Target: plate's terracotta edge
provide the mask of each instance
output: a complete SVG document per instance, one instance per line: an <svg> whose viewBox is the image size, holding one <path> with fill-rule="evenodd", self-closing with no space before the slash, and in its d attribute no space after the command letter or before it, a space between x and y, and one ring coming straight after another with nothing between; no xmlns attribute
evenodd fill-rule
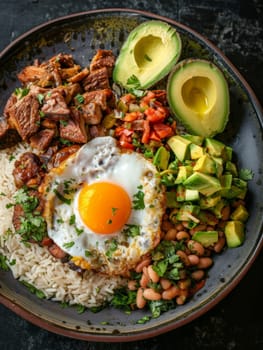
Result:
<svg viewBox="0 0 263 350"><path fill-rule="evenodd" d="M168 324L148 330L139 331L134 334L123 333L110 335L94 334L70 330L51 323L38 317L1 294L1 287L0 290L0 302L5 306L21 317L38 326L54 333L81 340L103 342L127 342L145 339L156 336L180 327L196 319L211 309L229 294L239 283L250 269L253 263L263 247L263 227L260 228L261 235L253 253L249 258L244 267L242 267L239 276L232 281L223 291L207 304L197 310L188 318L175 323L171 322ZM243 76L219 48L216 47L209 39L187 26L181 23L161 15L142 10L123 8L106 8L75 13L50 20L36 26L19 36L3 49L0 53L0 59L5 55L15 46L30 35L52 24L62 22L72 18L75 18L86 15L109 13L115 13L119 12L123 14L127 13L144 16L153 19L163 20L188 32L203 42L221 57L226 65L230 68L245 88L252 101L262 128L263 126L263 111L259 101L253 90Z"/></svg>

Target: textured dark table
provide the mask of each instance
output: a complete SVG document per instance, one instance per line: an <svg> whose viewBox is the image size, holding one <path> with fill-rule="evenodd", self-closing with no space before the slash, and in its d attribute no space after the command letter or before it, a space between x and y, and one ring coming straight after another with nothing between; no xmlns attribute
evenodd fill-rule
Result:
<svg viewBox="0 0 263 350"><path fill-rule="evenodd" d="M201 0L197 1L183 0L150 1L142 0L110 1L94 0L90 1L76 0L0 0L0 51L18 36L36 25L57 17L77 12L100 8L123 7L145 10L166 16L185 24L191 27L208 38L219 47L239 70L251 86L262 104L263 100L263 6L261 0ZM206 314L189 324L181 328L148 340L119 344L90 343L67 338L53 334L34 326L0 305L0 350L51 350L57 350L108 349L115 350L119 349L162 350L175 348L188 350L223 349L229 350L240 349L258 350L263 349L263 255L261 254L240 284L222 301Z"/></svg>

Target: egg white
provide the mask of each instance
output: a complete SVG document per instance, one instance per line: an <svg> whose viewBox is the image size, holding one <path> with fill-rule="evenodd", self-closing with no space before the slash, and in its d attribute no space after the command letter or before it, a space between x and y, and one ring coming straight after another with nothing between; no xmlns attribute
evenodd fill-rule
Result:
<svg viewBox="0 0 263 350"><path fill-rule="evenodd" d="M127 271L135 266L144 254L149 252L160 238L160 227L164 209L164 193L154 165L140 154L133 152L122 152L117 145L116 140L109 136L95 138L81 147L79 151L67 159L60 168L56 168L48 174L45 185L45 193L48 210L48 235L61 248L71 256L84 258L89 264L90 268L99 271L109 274L126 275ZM92 184L101 181L106 181L115 183L124 188L132 201L139 188L144 194L145 208L138 210L132 209L131 213L126 225L135 225L140 226L140 234L134 237L128 237L124 232L126 226L122 230L109 234L97 234L83 223L78 210L78 197L84 183ZM65 189L65 183L71 198L70 204L64 203L54 192L58 191L62 194ZM112 250L112 243L116 245Z"/></svg>

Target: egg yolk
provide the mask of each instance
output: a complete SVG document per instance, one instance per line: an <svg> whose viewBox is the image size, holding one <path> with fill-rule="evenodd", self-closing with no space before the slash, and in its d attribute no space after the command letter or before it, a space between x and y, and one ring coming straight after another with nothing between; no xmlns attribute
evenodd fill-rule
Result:
<svg viewBox="0 0 263 350"><path fill-rule="evenodd" d="M111 234L121 229L126 224L131 212L131 201L127 193L123 188L116 184L108 182L98 182L90 184L85 184L79 193L78 206L80 216L85 225L97 234Z"/></svg>

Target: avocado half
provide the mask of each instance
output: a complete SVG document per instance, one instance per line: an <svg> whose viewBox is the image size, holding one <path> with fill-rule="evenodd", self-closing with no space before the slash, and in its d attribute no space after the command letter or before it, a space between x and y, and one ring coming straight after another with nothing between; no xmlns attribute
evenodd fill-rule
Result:
<svg viewBox="0 0 263 350"><path fill-rule="evenodd" d="M216 65L209 61L201 59L185 59L176 65L169 75L167 85L167 98L171 111L178 120L184 125L188 132L205 137L211 137L223 131L228 121L230 105L229 90L226 80L222 72Z"/></svg>
<svg viewBox="0 0 263 350"><path fill-rule="evenodd" d="M150 20L142 23L132 30L124 43L116 60L113 72L113 80L125 88L129 88L146 89L150 87L167 75L172 68L177 62L181 53L181 40L179 35L175 28L164 22L157 20Z"/></svg>

